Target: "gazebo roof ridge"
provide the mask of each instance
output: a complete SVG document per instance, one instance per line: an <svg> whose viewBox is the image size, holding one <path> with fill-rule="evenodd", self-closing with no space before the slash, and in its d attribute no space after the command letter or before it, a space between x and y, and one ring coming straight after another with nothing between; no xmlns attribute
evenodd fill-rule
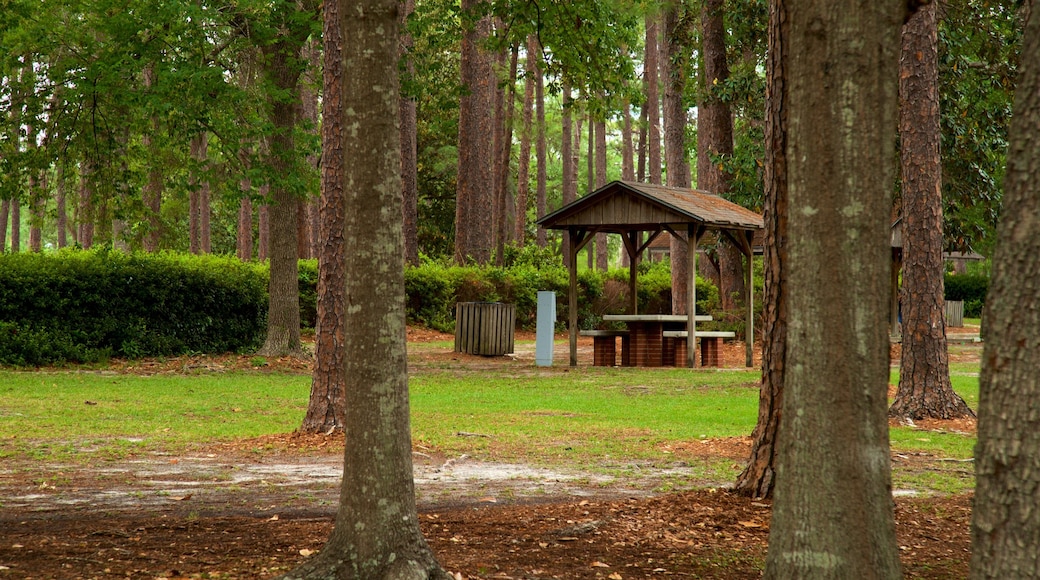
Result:
<svg viewBox="0 0 1040 580"><path fill-rule="evenodd" d="M761 215L716 195L695 189L671 187L630 181L613 181L591 193L537 220L537 224L548 229L569 229L573 227L587 227L606 232L621 232L637 230L658 230L665 226L674 226L682 224L696 224L709 229L744 230L754 231L763 228L763 220Z"/></svg>

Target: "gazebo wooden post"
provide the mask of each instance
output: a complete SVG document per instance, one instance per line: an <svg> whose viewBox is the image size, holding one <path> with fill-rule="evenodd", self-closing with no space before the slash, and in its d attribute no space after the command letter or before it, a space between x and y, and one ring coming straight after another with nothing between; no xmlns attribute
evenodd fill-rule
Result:
<svg viewBox="0 0 1040 580"><path fill-rule="evenodd" d="M571 367L577 367L578 310L577 301L577 254L579 250L579 232L573 228L568 228L569 248L567 259L567 265L569 272L569 294L568 301L570 362Z"/></svg>
<svg viewBox="0 0 1040 580"><path fill-rule="evenodd" d="M687 331L686 367L691 368L697 367L695 354L696 338L696 253L700 229L696 224L689 224L687 228L688 232L687 239L688 278L687 309Z"/></svg>
<svg viewBox="0 0 1040 580"><path fill-rule="evenodd" d="M629 291L630 295L629 308L629 313L634 315L638 313L637 279L638 273L638 267L640 252L638 251L639 243L639 231L633 231L624 232L623 236L625 248L629 255Z"/></svg>

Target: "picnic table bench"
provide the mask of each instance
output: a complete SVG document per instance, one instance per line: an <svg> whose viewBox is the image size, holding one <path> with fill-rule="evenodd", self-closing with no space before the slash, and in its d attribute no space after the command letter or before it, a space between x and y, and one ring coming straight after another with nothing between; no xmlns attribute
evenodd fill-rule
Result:
<svg viewBox="0 0 1040 580"><path fill-rule="evenodd" d="M593 366L616 366L616 337L622 337L622 366L629 366L628 356L629 348L629 330L582 330L579 335L593 338Z"/></svg>
<svg viewBox="0 0 1040 580"><path fill-rule="evenodd" d="M694 334L701 342L701 366L708 367L720 367L720 347L723 338L735 338L735 333L731 331L698 331ZM685 362L688 332L684 330L680 331L673 331L667 330L662 333L664 341L663 351L666 364L669 359L674 366L679 361Z"/></svg>

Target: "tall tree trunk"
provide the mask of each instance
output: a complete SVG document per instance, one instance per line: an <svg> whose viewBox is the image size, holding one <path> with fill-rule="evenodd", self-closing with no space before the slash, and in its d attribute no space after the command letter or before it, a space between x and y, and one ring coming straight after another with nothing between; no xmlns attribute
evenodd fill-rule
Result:
<svg viewBox="0 0 1040 580"><path fill-rule="evenodd" d="M522 122L517 177L516 210L514 228L514 236L518 246L524 246L527 226L527 211L530 181L529 172L530 166L534 100L535 72L538 68L537 59L538 55L536 37L532 34L527 37L525 68L525 88L522 109ZM567 167L570 143L570 114L565 109L563 123L563 172L564 190L567 186Z"/></svg>
<svg viewBox="0 0 1040 580"><path fill-rule="evenodd" d="M483 16L463 32L461 49L460 74L465 93L460 99L459 117L458 162L454 258L456 263L463 264L470 260L483 264L490 262L493 237L493 213L491 189L492 179L492 132L491 117L494 90L491 57L481 46L489 35L491 27L489 16ZM482 6L478 0L462 0L461 9L472 14Z"/></svg>
<svg viewBox="0 0 1040 580"><path fill-rule="evenodd" d="M627 98L623 100L622 111L622 180L629 181L635 181L631 115L630 104ZM623 249L620 253L622 267L629 267L630 261L628 252Z"/></svg>
<svg viewBox="0 0 1040 580"><path fill-rule="evenodd" d="M596 121L596 150L595 155L596 189L606 185L607 181L606 121L601 118ZM595 242L596 246L596 269L605 273L608 269L609 261L607 234L602 232L596 234Z"/></svg>
<svg viewBox="0 0 1040 580"><path fill-rule="evenodd" d="M20 236L21 230L20 203L19 198L13 198L10 205L11 219L11 252L16 253L20 252L21 248Z"/></svg>
<svg viewBox="0 0 1040 580"><path fill-rule="evenodd" d="M67 237L68 219L66 207L66 182L62 163L58 163L56 171L56 242L59 249L67 247L68 243Z"/></svg>
<svg viewBox="0 0 1040 580"><path fill-rule="evenodd" d="M721 88L727 84L729 73L727 58L726 35L723 18L724 13L723 0L707 0L702 6L702 54L703 66L701 100L698 106L697 130L698 134L697 174L698 178L698 188L725 197L729 192L732 176L712 159L721 156L731 156L734 150L733 139L733 123L730 107L721 94ZM745 281L742 264L743 255L738 247L722 237L716 247L717 269L705 259L705 266L711 275L717 273L718 286L721 305L724 310L735 310L739 308L745 295Z"/></svg>
<svg viewBox="0 0 1040 580"><path fill-rule="evenodd" d="M344 75L344 127L364 127L357 138L344 135L343 159L362 161L344 164L344 184L350 208L343 231L350 262L345 287L353 306L347 310L345 343L347 415L343 472L339 506L333 531L325 548L285 577L294 579L387 580L421 579L447 580L451 578L436 561L420 530L415 502L409 410L400 188L400 139L395 127L399 120L397 83L398 43L397 0L361 0L342 16L343 29ZM385 91L372 91L370 87L390 85Z"/></svg>
<svg viewBox="0 0 1040 580"><path fill-rule="evenodd" d="M78 234L77 241L84 250L92 247L94 234L93 187L93 166L90 161L84 160L81 165L80 174L80 180L79 197L76 216Z"/></svg>
<svg viewBox="0 0 1040 580"><path fill-rule="evenodd" d="M511 235L509 220L507 199L510 195L508 187L511 165L513 122L515 114L515 91L518 57L518 45L514 44L509 51L503 50L500 56L500 68L505 69L507 59L509 69L502 72L505 72L507 87L499 84L496 99L500 99L500 106L496 108L497 112L496 131L497 136L495 148L494 180L495 190L494 194L495 240L496 264L503 265L505 255L505 246Z"/></svg>
<svg viewBox="0 0 1040 580"><path fill-rule="evenodd" d="M243 261L251 261L253 254L253 211L251 198L246 195L240 199L238 216L236 242L237 254L238 258ZM244 187L247 192L252 188L248 183L248 179L245 179L241 187Z"/></svg>
<svg viewBox="0 0 1040 580"><path fill-rule="evenodd" d="M940 148L941 137L938 81L938 20L935 2L922 7L903 27L899 82L900 100L899 131L902 174L903 240L902 305L902 342L899 387L888 415L905 419L939 418L948 419L975 415L953 390L950 380L946 335L944 290L943 233Z"/></svg>
<svg viewBox="0 0 1040 580"><path fill-rule="evenodd" d="M315 334L315 363L308 407L299 431L307 433L323 433L346 429L345 359L346 273L346 257L344 241L347 208L345 186L343 115L344 97L343 41L341 23L341 0L324 0L323 36L325 44L323 78L322 143L319 248L318 258L317 315Z"/></svg>
<svg viewBox="0 0 1040 580"><path fill-rule="evenodd" d="M595 190L595 153L596 131L596 124L593 119L590 105L589 109L587 122L588 126L588 137L586 163L586 195ZM595 267L595 247L600 245L598 239L594 239L593 242L586 246L587 268L592 271Z"/></svg>
<svg viewBox="0 0 1040 580"><path fill-rule="evenodd" d="M647 158L647 120L648 114L645 102L640 108L640 114L638 126L639 127L636 158L637 157L636 181L642 182L646 182Z"/></svg>
<svg viewBox="0 0 1040 580"><path fill-rule="evenodd" d="M301 50L301 56L308 64L304 70L300 83L300 118L306 126L309 133L318 138L319 128L317 74L320 69L320 53L317 38L310 38ZM300 259L316 258L317 234L313 229L317 198L310 196L309 191L307 196L302 197L298 206L297 243L297 252ZM312 169L317 172L319 168L319 161L316 154L307 154L307 170Z"/></svg>
<svg viewBox="0 0 1040 580"><path fill-rule="evenodd" d="M901 578L891 487L886 397L889 372L887 318L889 267L889 215L894 149L892 134L897 110L898 34L908 4L896 0L859 2L839 6L826 0L789 0L790 33L787 66L789 90L788 192L789 196L788 311L789 335L799 340L786 343L784 407L779 432L779 461L765 578Z"/></svg>
<svg viewBox="0 0 1040 580"><path fill-rule="evenodd" d="M576 170L576 163L573 156L572 115L572 109L571 88L569 82L565 78L562 83L561 141L561 161L563 166L562 185L562 201L563 205L573 202L576 198L577 187ZM570 245L568 236L563 236L562 249L565 265L570 254Z"/></svg>
<svg viewBox="0 0 1040 580"><path fill-rule="evenodd" d="M536 68L535 83L535 127L536 171L536 210L539 217L546 215L547 211L547 157L546 124L544 89L544 79L541 67ZM536 244L543 249L547 244L546 232L544 228L538 228L536 235Z"/></svg>
<svg viewBox="0 0 1040 580"><path fill-rule="evenodd" d="M9 199L4 199L0 204L0 253L7 252L7 242L8 222L10 214L10 207L11 203Z"/></svg>
<svg viewBox="0 0 1040 580"><path fill-rule="evenodd" d="M665 135L666 181L669 187L690 188L685 138L687 119L683 98L686 83L689 43L689 23L684 13L686 9L682 0L673 0L667 5L663 19L663 43L661 68L664 85L663 114ZM670 239L670 253L672 288L672 314L686 314L690 290L688 282L689 270L687 239L672 235Z"/></svg>
<svg viewBox="0 0 1040 580"><path fill-rule="evenodd" d="M258 211L257 228L257 257L259 261L265 261L269 259L270 237L270 213L268 204L270 188L269 184L263 184L260 189L260 195L265 201L260 207Z"/></svg>
<svg viewBox="0 0 1040 580"><path fill-rule="evenodd" d="M786 77L789 30L785 0L769 0L768 44L766 66L766 95L764 185L765 189L764 220L765 224L762 371L757 422L752 435L752 447L748 464L739 476L734 486L736 493L757 498L768 498L772 496L775 484L777 448L777 432L781 417L786 366L785 359L787 332L787 256L788 248L787 225L788 214L787 167L788 88Z"/></svg>
<svg viewBox="0 0 1040 580"><path fill-rule="evenodd" d="M273 86L291 97L274 97L269 106L270 121L274 129L267 160L273 175L269 204L275 211L269 213L269 242L270 272L267 335L259 353L268 356L301 355L297 243L298 197L289 184L289 177L294 169L296 114L299 104L292 99L299 99L297 85L301 74L298 39L286 30L275 42L264 47L265 59L264 73Z"/></svg>
<svg viewBox="0 0 1040 580"><path fill-rule="evenodd" d="M417 165L417 104L415 99L402 93L400 103L401 174L402 178L403 219L404 235L404 249L406 265L419 266L418 227L418 188ZM415 10L415 0L403 0L401 12L402 33L401 38L401 54L406 60L406 70L411 77L415 75L415 67L413 59L408 56L414 43L410 34L405 30L404 26L409 16Z"/></svg>
<svg viewBox="0 0 1040 580"><path fill-rule="evenodd" d="M973 509L971 579L1040 578L1040 512L1037 508L1037 491L1040 487L1040 417L1037 412L1040 391L1040 310L1036 307L1040 294L1040 202L1036 189L1040 159L1040 135L1035 128L1040 124L1040 13L1032 13L1026 27L1009 140L1008 162L991 279L982 321L985 338L979 394L978 442L975 449L976 487Z"/></svg>
<svg viewBox="0 0 1040 580"><path fill-rule="evenodd" d="M199 254L205 252L203 242L203 224L204 214L208 214L208 206L204 206L204 198L208 201L209 178L204 177L206 161L208 154L208 133L204 131L192 138L190 145L190 154L197 166L193 169L192 188L189 195L189 229L190 241L189 246L191 254Z"/></svg>
<svg viewBox="0 0 1040 580"><path fill-rule="evenodd" d="M297 259L308 259L312 257L310 254L310 233L309 229L310 221L307 212L307 200L303 198L297 198L297 217L296 232L297 254Z"/></svg>
<svg viewBox="0 0 1040 580"><path fill-rule="evenodd" d="M652 184L661 184L661 138L660 131L659 62L659 42L658 17L655 13L646 17L645 26L645 41L644 82L646 86L647 166L647 180Z"/></svg>

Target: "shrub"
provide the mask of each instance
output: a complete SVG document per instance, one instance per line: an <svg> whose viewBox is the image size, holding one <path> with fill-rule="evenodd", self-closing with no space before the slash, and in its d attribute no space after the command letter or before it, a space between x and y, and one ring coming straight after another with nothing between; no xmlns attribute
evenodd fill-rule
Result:
<svg viewBox="0 0 1040 580"><path fill-rule="evenodd" d="M196 352L223 352L247 350L258 345L265 327L267 284L263 269L228 258L177 254L127 255L116 251L66 251L53 254L11 254L0 256L0 362L19 365L70 362L93 362L111 356L138 357Z"/></svg>
<svg viewBox="0 0 1040 580"><path fill-rule="evenodd" d="M989 279L986 275L964 274L951 275L947 274L944 280L946 300L955 301L959 300L964 301L964 316L972 318L980 317L988 288Z"/></svg>

